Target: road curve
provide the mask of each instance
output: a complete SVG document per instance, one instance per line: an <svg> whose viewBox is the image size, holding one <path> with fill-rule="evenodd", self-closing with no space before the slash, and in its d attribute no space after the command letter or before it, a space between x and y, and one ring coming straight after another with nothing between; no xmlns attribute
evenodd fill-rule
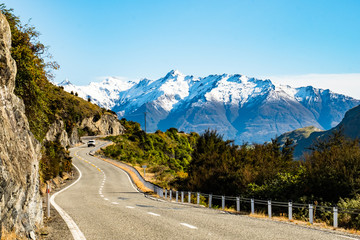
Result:
<svg viewBox="0 0 360 240"><path fill-rule="evenodd" d="M227 214L221 211L206 208L149 199L133 187L126 173L122 170L110 164L89 155L89 150L95 150L84 145L70 150L73 157L73 162L82 173L82 177L75 185L56 196L56 202L74 221L87 239L221 239L249 239L253 240L260 239L297 239L301 240L308 239L325 240L338 239L358 239L352 237L274 221L266 219L257 219L242 215Z"/></svg>

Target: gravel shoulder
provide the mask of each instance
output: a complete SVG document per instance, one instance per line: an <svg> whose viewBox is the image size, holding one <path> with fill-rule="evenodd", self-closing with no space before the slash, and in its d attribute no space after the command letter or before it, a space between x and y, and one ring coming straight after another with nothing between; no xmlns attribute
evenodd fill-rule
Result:
<svg viewBox="0 0 360 240"><path fill-rule="evenodd" d="M50 211L50 218L46 218L46 197L43 197L43 206L44 220L44 224L42 228L38 229L37 234L38 239L43 240L54 240L73 239L72 235L67 225L63 219L51 204ZM75 167L73 170L73 177L69 179L65 180L65 182L61 184L61 186L52 191L52 195L53 194L61 190L71 184L78 179L79 175Z"/></svg>

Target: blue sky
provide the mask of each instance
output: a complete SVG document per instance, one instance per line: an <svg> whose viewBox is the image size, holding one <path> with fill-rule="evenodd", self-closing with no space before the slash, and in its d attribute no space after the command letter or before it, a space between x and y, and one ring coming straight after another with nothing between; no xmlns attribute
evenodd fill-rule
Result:
<svg viewBox="0 0 360 240"><path fill-rule="evenodd" d="M258 77L269 77L279 82L288 84L292 86L309 85L326 88L360 98L360 1L354 0L333 1L329 0L286 0L282 1L258 0L183 0L179 1L141 0L124 1L106 0L101 1L85 0L64 0L60 1L38 0L8 0L2 1L9 8L13 8L24 24L31 18L31 22L41 34L41 41L50 47L50 52L62 68L57 72L55 81L59 82L66 78L78 85L85 85L91 81L96 81L107 76L120 76L133 79L145 78L156 79L161 77L174 68L185 74L200 76L206 76L210 74L235 73Z"/></svg>

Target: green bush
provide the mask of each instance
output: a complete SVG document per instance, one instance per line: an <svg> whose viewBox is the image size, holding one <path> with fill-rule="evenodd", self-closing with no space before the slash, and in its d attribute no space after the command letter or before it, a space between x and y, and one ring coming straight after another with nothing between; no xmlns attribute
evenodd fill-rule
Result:
<svg viewBox="0 0 360 240"><path fill-rule="evenodd" d="M343 227L348 228L360 229L360 214L359 216L360 210L360 194L356 194L354 198L349 199L351 198L340 199L339 204L338 202L338 207L343 209L346 212L343 213L342 214L340 210L338 222L339 226ZM356 214L351 214L351 212L356 212ZM346 213L347 210L348 213Z"/></svg>

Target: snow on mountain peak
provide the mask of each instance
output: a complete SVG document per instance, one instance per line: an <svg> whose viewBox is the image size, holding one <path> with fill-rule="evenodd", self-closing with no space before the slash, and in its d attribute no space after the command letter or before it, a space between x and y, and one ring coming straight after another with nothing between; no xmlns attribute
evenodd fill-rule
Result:
<svg viewBox="0 0 360 240"><path fill-rule="evenodd" d="M185 76L179 71L177 70L172 70L166 74L165 78L167 78L171 76L173 77L179 75Z"/></svg>
<svg viewBox="0 0 360 240"><path fill-rule="evenodd" d="M237 74L235 75L220 75L221 78L213 89L205 95L206 100L209 101L222 102L226 104L237 105L243 106L245 103L258 96L266 93L272 84L270 81L265 81L247 77L242 75Z"/></svg>
<svg viewBox="0 0 360 240"><path fill-rule="evenodd" d="M67 78L60 83L57 85L60 86L73 85Z"/></svg>

